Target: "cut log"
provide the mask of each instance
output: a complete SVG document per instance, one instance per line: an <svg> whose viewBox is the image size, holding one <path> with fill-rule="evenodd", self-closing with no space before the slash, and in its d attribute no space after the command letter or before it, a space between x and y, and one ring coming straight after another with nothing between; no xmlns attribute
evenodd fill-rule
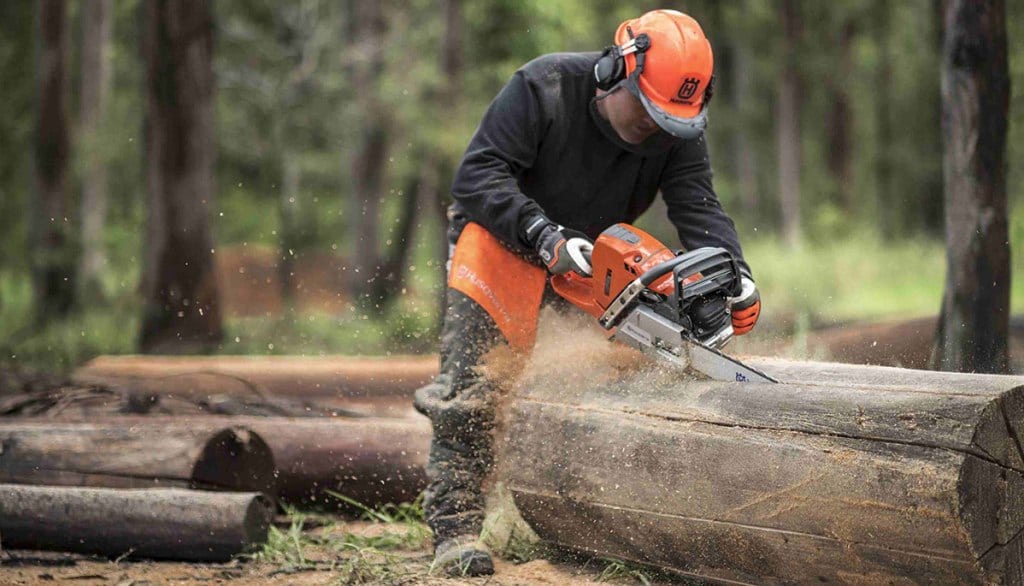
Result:
<svg viewBox="0 0 1024 586"><path fill-rule="evenodd" d="M747 362L786 382L779 384L728 383L690 380L662 370L615 370L614 361L589 365L584 373L570 360L528 367L505 426L501 475L525 518L542 538L564 546L648 563L700 578L750 583L830 581L865 582L1020 583L1024 561L1024 451L1024 378L925 372L876 367L755 360Z"/></svg>
<svg viewBox="0 0 1024 586"><path fill-rule="evenodd" d="M269 501L260 493L220 493L179 489L157 489L123 490L100 488L0 485L0 542L5 549L26 549L68 551L119 557L123 556L191 561L224 561L266 542L272 511Z"/></svg>
<svg viewBox="0 0 1024 586"><path fill-rule="evenodd" d="M174 393L183 396L203 396L235 390L239 393L265 393L272 396L308 398L313 397L380 398L385 396L411 398L413 390L430 381L437 372L439 360L435 357L400 357L378 358L348 357L246 357L240 356L182 357L160 356L100 356L75 371L74 381L85 384L102 384L110 386L129 386L135 389L160 394Z"/></svg>
<svg viewBox="0 0 1024 586"><path fill-rule="evenodd" d="M340 493L370 507L414 500L426 485L425 471L431 436L430 422L424 417L417 415L406 419L368 418L326 418L228 417L208 416L188 418L188 427L199 435L230 426L252 430L255 436L265 439L276 467L273 471L276 493L283 502L312 503L328 506L341 504L338 499L327 494L328 490ZM108 427L143 426L158 429L176 422L175 418L155 416L105 417L99 422Z"/></svg>
<svg viewBox="0 0 1024 586"><path fill-rule="evenodd" d="M330 490L344 495L372 508L389 503L411 502L426 486L426 466L431 436L431 425L425 417L418 415L407 419L366 418L358 419L339 418L301 419L267 418L246 418L243 423L267 439L278 466L278 487L282 500L292 502L312 502L321 505L334 505L339 501L325 492Z"/></svg>
<svg viewBox="0 0 1024 586"><path fill-rule="evenodd" d="M251 430L223 419L218 426L196 426L192 420L179 418L158 420L138 418L130 421L82 422L59 422L51 420L0 420L0 482L19 484L36 484L122 488L179 487L262 492L272 497L276 495L273 454L262 438Z"/></svg>

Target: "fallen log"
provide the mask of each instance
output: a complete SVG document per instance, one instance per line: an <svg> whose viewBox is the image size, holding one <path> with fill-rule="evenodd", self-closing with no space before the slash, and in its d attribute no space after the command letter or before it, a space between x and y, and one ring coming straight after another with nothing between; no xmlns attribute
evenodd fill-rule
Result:
<svg viewBox="0 0 1024 586"><path fill-rule="evenodd" d="M846 582L1023 583L1024 573L1024 378L909 371L891 368L760 360L748 362L787 382L778 385L688 380L650 366L637 372L608 361L581 370L573 360L527 368L504 428L502 476L524 518L542 538L563 546L647 563L699 578L748 583L831 581Z"/></svg>
<svg viewBox="0 0 1024 586"><path fill-rule="evenodd" d="M50 420L0 420L0 482L18 484L37 484L121 488L178 487L261 492L272 497L276 495L273 454L262 438L250 429L223 420L217 425L195 426L193 420L180 418L157 420L138 418L133 420L93 422L61 422Z"/></svg>
<svg viewBox="0 0 1024 586"><path fill-rule="evenodd" d="M302 418L197 416L188 419L188 427L195 433L202 434L233 426L251 430L256 436L265 440L275 466L272 472L277 496L285 503L314 503L328 506L341 504L338 499L329 495L328 490L342 494L369 507L414 500L426 485L425 469L431 436L430 421L419 415L404 419L370 418ZM159 416L114 416L101 419L97 423L114 428L121 426L144 426L156 429L175 424L179 419Z"/></svg>
<svg viewBox="0 0 1024 586"><path fill-rule="evenodd" d="M179 489L157 489L123 490L100 488L0 485L0 544L6 549L54 550L98 554L116 558L122 556L190 561L224 561L266 542L272 511L269 500L259 493L220 493Z"/></svg>
<svg viewBox="0 0 1024 586"><path fill-rule="evenodd" d="M322 418L318 419L246 418L243 423L267 439L277 462L279 493L283 501L337 505L339 500L327 494L328 490L342 494L369 507L413 501L426 486L426 467L431 435L430 422L424 417L418 415L407 419L363 418Z"/></svg>
<svg viewBox="0 0 1024 586"><path fill-rule="evenodd" d="M410 398L414 390L431 380L438 370L437 357L313 357L279 356L257 357L235 356L180 357L170 356L100 356L75 371L73 380L81 384L99 384L117 387L129 386L134 389L159 394L175 394L181 396L204 396L232 391L242 394L261 394L284 397L334 397L379 399L383 397Z"/></svg>

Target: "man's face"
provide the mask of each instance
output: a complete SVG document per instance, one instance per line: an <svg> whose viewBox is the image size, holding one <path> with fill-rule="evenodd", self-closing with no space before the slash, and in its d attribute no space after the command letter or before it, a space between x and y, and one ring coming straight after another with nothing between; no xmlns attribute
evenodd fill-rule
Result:
<svg viewBox="0 0 1024 586"><path fill-rule="evenodd" d="M639 100L624 88L620 87L600 102L604 104L603 112L620 138L629 144L639 144L659 131L659 127L648 114Z"/></svg>

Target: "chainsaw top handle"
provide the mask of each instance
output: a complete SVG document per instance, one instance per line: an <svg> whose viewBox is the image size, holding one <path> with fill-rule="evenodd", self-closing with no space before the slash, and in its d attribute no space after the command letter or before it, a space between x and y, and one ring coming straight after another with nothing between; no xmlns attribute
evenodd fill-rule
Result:
<svg viewBox="0 0 1024 586"><path fill-rule="evenodd" d="M677 285L689 277L699 275L704 272L717 272L725 270L726 274L735 275L734 282L729 284L726 288L731 296L739 295L741 289L739 265L729 252L722 248L716 247L702 247L679 255L652 268L640 275L639 280L644 287L649 287L657 280L670 272L675 272ZM694 295L702 295L705 291L694 291Z"/></svg>

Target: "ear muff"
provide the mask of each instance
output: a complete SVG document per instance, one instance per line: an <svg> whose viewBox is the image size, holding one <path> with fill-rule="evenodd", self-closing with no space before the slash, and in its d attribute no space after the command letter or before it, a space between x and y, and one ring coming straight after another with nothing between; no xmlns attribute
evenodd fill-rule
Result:
<svg viewBox="0 0 1024 586"><path fill-rule="evenodd" d="M596 84L599 89L607 91L625 78L625 63L618 46L608 46L594 65L594 72Z"/></svg>

